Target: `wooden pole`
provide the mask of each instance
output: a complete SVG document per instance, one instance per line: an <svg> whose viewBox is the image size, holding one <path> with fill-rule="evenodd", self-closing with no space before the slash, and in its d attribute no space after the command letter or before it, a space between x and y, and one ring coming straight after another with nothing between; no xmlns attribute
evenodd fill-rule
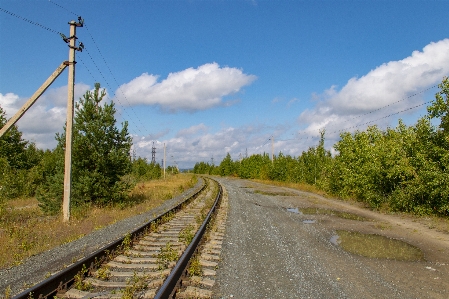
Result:
<svg viewBox="0 0 449 299"><path fill-rule="evenodd" d="M164 142L164 154L163 167L164 181L166 177L166 146Z"/></svg>

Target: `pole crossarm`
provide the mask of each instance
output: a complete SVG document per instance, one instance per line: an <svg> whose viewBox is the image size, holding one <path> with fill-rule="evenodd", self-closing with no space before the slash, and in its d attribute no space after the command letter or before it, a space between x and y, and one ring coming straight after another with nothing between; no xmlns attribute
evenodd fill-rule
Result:
<svg viewBox="0 0 449 299"><path fill-rule="evenodd" d="M3 128L0 129L0 138L20 119L23 115L36 101L45 91L56 79L64 70L70 63L66 61L61 64L43 84L29 99L16 113L12 118L10 118Z"/></svg>

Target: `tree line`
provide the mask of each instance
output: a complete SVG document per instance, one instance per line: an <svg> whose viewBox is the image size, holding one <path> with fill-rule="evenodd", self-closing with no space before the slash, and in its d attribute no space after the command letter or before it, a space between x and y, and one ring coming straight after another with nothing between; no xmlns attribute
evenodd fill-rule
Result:
<svg viewBox="0 0 449 299"><path fill-rule="evenodd" d="M132 142L126 121L122 123L119 130L115 116L116 110L113 102L103 103L106 93L96 82L94 91L87 91L75 105L75 111L73 128L72 165L72 188L71 203L72 207L84 207L88 205L104 206L108 205L123 204L130 200L129 192L138 181L162 178L162 170L159 164L149 163L146 159L140 158L132 160L130 153ZM65 126L62 134L56 134L57 146L52 150L42 150L37 148L33 142L24 140L17 126L13 126L5 135L0 138L0 213L6 200L23 197L36 197L42 210L49 214L57 214L61 209L63 194L65 138ZM7 120L5 112L0 105L0 128L6 124Z"/></svg>
<svg viewBox="0 0 449 299"><path fill-rule="evenodd" d="M385 207L393 211L403 211L422 215L431 214L449 216L449 81L446 76L439 86L440 90L435 94L435 99L427 108L427 114L411 126L407 126L400 120L396 127L383 130L374 125L365 130L352 133L346 132L340 134L340 140L333 146L336 151L334 156L324 148L324 130L317 146L310 148L297 157L279 153L272 162L268 154L256 154L234 162L228 153L218 166L203 162L196 163L193 171L197 173L239 177L247 179L259 179L310 184L332 195L342 198L352 198L366 203L375 208Z"/></svg>

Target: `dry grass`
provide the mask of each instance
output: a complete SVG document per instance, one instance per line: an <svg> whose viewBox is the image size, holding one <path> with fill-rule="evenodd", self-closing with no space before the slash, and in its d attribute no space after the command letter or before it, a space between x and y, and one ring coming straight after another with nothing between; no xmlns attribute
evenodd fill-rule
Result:
<svg viewBox="0 0 449 299"><path fill-rule="evenodd" d="M138 183L131 193L131 197L137 204L130 206L100 208L94 207L74 212L69 223L62 222L62 216L46 216L40 211L36 198L21 199L9 201L0 216L0 243L2 247L0 254L0 269L7 268L21 263L28 257L77 239L95 230L131 216L140 214L160 205L166 200L175 196L192 187L196 182L196 178L189 173L170 176L164 179Z"/></svg>

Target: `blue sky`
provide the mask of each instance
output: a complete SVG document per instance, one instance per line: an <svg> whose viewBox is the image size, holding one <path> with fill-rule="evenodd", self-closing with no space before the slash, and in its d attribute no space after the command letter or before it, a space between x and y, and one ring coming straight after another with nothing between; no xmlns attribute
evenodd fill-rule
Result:
<svg viewBox="0 0 449 299"><path fill-rule="evenodd" d="M76 98L99 82L106 88L110 100L116 101L119 121L128 120L137 155L150 158L153 141L157 149L157 161L161 161L163 144L167 144L167 162L172 164L176 160L180 167L192 167L196 161L220 161L228 151L234 159L246 154L270 152L269 137L274 136L275 151L297 156L309 147L316 145L320 129L326 128L326 146L330 149L338 139L339 130L364 130L370 121L382 128L397 125L398 117L413 125L425 112L425 105L391 117L384 117L431 100L437 89L433 87L449 74L449 17L449 1L107 1L103 0L89 1L19 1L1 0L0 9L0 104L10 118L68 55L68 48L56 32L69 33L68 22L80 15L85 21L86 26L77 30L79 41L85 45L85 51L77 52L76 79ZM55 133L62 130L65 119L67 72L64 72L17 124L25 137L43 148L53 148ZM24 18L44 26L48 30L23 20Z"/></svg>

